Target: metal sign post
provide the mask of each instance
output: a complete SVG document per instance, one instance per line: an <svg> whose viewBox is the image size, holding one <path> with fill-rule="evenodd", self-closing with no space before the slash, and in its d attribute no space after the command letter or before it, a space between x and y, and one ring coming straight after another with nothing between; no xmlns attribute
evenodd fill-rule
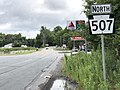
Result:
<svg viewBox="0 0 120 90"><path fill-rule="evenodd" d="M102 48L102 57L103 69L103 75L105 83L106 83L106 66L105 68L106 64L105 66L105 60L104 47L104 35L101 35Z"/></svg>

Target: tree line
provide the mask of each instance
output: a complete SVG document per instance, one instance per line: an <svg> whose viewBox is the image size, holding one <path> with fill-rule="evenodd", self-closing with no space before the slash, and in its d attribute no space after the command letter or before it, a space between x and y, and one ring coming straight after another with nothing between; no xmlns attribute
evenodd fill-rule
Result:
<svg viewBox="0 0 120 90"><path fill-rule="evenodd" d="M61 26L57 26L52 30L51 30L44 26L41 26L40 30L39 30L40 32L41 33L37 34L36 38L32 39L27 39L27 38L22 36L21 33L17 34L6 34L0 33L0 47L2 47L7 44L12 43L13 45L13 47L20 47L22 45L26 45L30 47L34 47L38 48L43 47L46 45L44 44L49 44L51 46L56 46L54 45L61 46L64 44L65 44L70 48L72 48L72 41L70 39L71 36L80 36L80 32L75 30L74 31L68 30L67 29L65 26L64 30Z"/></svg>

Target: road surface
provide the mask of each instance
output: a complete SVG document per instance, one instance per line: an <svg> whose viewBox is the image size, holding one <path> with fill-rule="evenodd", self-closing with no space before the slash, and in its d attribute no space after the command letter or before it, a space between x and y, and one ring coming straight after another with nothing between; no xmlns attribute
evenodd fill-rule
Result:
<svg viewBox="0 0 120 90"><path fill-rule="evenodd" d="M36 82L38 78L40 78L46 70L46 69L50 69L49 68L57 59L59 62L58 57L59 59L64 55L57 53L59 52L52 50L54 49L49 48L48 50L44 49L40 51L30 54L26 55L9 56L0 56L0 90L29 90L29 86L30 86L35 82Z"/></svg>

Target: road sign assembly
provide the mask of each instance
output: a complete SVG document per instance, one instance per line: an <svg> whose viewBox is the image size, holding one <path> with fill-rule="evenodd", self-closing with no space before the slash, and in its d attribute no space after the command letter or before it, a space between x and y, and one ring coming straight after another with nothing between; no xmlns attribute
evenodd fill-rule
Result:
<svg viewBox="0 0 120 90"><path fill-rule="evenodd" d="M103 77L106 84L106 68L105 61L104 46L104 34L113 34L115 32L115 28L113 27L115 27L114 22L114 16L115 15L111 14L111 4L103 4L101 5L97 4L99 5L94 4L96 5L91 5L91 13L94 15L89 15L88 19L89 18L88 22L89 24L89 26L90 34L97 35L95 34L100 34L101 36L102 50L102 56L103 70Z"/></svg>

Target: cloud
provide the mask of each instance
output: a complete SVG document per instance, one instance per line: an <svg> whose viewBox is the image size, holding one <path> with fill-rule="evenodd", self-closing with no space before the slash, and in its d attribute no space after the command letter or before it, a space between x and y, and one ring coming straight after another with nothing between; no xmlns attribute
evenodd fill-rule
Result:
<svg viewBox="0 0 120 90"><path fill-rule="evenodd" d="M39 30L41 26L46 26L48 28L53 28L55 26L60 25L64 27L66 24L67 20L69 20L85 18L83 15L80 15L81 10L82 12L83 7L81 7L81 0L0 0L0 32L5 33L16 33L20 32L28 37L31 35L32 38L32 33L34 33L33 38L35 38L35 34L38 33ZM79 4L80 2L80 6Z"/></svg>
<svg viewBox="0 0 120 90"><path fill-rule="evenodd" d="M67 8L67 4L66 0L44 0L44 4L47 8L51 10L56 10L54 11L59 10L63 10Z"/></svg>
<svg viewBox="0 0 120 90"><path fill-rule="evenodd" d="M7 29L11 27L11 24L9 23L5 23L7 24L1 24L0 26L0 30L5 29Z"/></svg>

